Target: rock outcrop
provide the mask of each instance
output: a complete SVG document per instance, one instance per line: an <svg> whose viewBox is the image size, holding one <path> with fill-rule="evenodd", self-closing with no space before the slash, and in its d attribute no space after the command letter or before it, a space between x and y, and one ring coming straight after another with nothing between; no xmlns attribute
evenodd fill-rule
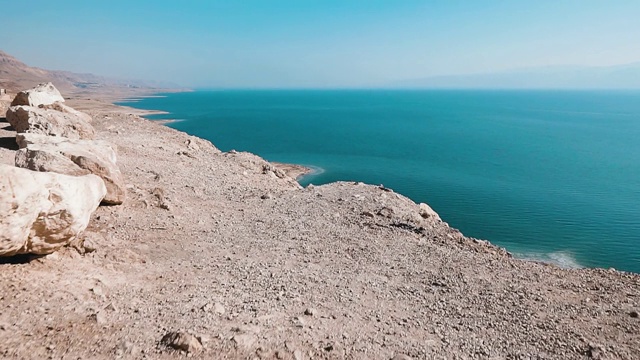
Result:
<svg viewBox="0 0 640 360"><path fill-rule="evenodd" d="M58 102L63 102L65 101L61 94L50 81L49 83L42 83L31 89L25 90L18 93L12 102L10 106L18 106L22 105L27 106L37 107L41 105L49 105Z"/></svg>
<svg viewBox="0 0 640 360"><path fill-rule="evenodd" d="M37 106L42 109L50 110L54 110L60 112L72 115L81 119L88 123L92 122L91 116L83 112L77 110L60 102L53 102L55 103L44 105Z"/></svg>
<svg viewBox="0 0 640 360"><path fill-rule="evenodd" d="M80 116L70 113L61 112L56 110L19 105L10 107L6 115L7 120L17 133L33 133L54 136L60 136L72 139L93 139L95 136L95 131L91 125Z"/></svg>
<svg viewBox="0 0 640 360"><path fill-rule="evenodd" d="M419 210L421 217L425 218L426 219L432 219L437 221L441 221L440 217L429 205L424 203L420 203L419 206Z"/></svg>
<svg viewBox="0 0 640 360"><path fill-rule="evenodd" d="M98 176L90 175L76 177L53 173L42 173L0 164L0 256L8 256L18 254L49 254L72 241L87 227L91 216L107 192L104 183Z"/></svg>
<svg viewBox="0 0 640 360"><path fill-rule="evenodd" d="M17 141L21 149L16 152L15 161L15 166L36 171L52 172L74 176L93 174L98 176L105 182L107 193L103 200L103 204L114 205L122 204L126 195L125 183L122 175L116 163L116 153L113 145L103 141L73 140L65 138L45 136L34 134L18 134Z"/></svg>

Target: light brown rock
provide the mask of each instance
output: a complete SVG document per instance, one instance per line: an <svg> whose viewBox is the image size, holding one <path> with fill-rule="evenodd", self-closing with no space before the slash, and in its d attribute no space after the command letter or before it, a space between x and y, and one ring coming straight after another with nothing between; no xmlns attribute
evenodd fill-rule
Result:
<svg viewBox="0 0 640 360"><path fill-rule="evenodd" d="M225 309L223 305L219 303L215 303L213 306L213 309L214 313L219 314L221 315L225 313Z"/></svg>
<svg viewBox="0 0 640 360"><path fill-rule="evenodd" d="M75 176L91 174L99 176L104 182L107 189L107 193L103 200L104 204L115 205L122 204L126 196L125 182L121 172L116 163L116 154L111 145L105 142L96 142L85 140L74 140L58 137L51 137L29 134L19 136L18 142L22 148L16 152L15 161L15 166L36 171L46 171Z"/></svg>
<svg viewBox="0 0 640 360"><path fill-rule="evenodd" d="M420 203L419 206L419 211L421 216L426 219L431 219L439 221L441 221L441 219L437 213L428 205L424 203Z"/></svg>
<svg viewBox="0 0 640 360"><path fill-rule="evenodd" d="M49 83L42 83L31 89L25 90L18 93L12 102L11 106L23 105L37 107L41 105L49 105L58 102L63 102L65 101L61 94L50 81Z"/></svg>
<svg viewBox="0 0 640 360"><path fill-rule="evenodd" d="M106 187L99 177L92 175L76 177L59 174L36 172L0 164L0 256L7 256L24 253L41 254L49 254L72 241L86 228L93 213L106 193Z"/></svg>
<svg viewBox="0 0 640 360"><path fill-rule="evenodd" d="M201 351L203 347L199 340L193 335L183 332L170 332L163 337L161 341L162 343L175 349L185 351L191 353L196 353Z"/></svg>
<svg viewBox="0 0 640 360"><path fill-rule="evenodd" d="M53 136L60 136L75 139L93 139L95 136L95 131L91 125L80 117L69 113L65 113L53 110L27 106L11 106L7 112L6 118L17 133L34 133Z"/></svg>
<svg viewBox="0 0 640 360"><path fill-rule="evenodd" d="M412 358L406 355L402 354L397 354L390 360L412 360Z"/></svg>
<svg viewBox="0 0 640 360"><path fill-rule="evenodd" d="M42 109L53 110L73 115L89 123L92 122L91 116L83 112L77 110L60 102L56 102L52 104L42 105L37 106Z"/></svg>
<svg viewBox="0 0 640 360"><path fill-rule="evenodd" d="M86 175L90 173L89 171L79 168L73 161L54 149L47 151L47 149L40 149L40 145L33 145L31 149L25 148L17 151L15 157L15 166L21 168L42 172L52 172L74 176Z"/></svg>

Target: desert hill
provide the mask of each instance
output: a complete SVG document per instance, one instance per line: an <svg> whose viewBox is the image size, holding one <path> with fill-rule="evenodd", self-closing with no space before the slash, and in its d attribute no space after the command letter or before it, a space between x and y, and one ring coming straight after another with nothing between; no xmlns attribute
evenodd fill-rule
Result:
<svg viewBox="0 0 640 360"><path fill-rule="evenodd" d="M46 70L41 69L28 66L14 57L0 50L0 88L8 89L11 92L15 92L21 89L29 88L34 85L54 77L52 73ZM69 81L60 81L63 79L57 79L57 86L67 90L71 87L73 87L73 83Z"/></svg>
<svg viewBox="0 0 640 360"><path fill-rule="evenodd" d="M125 89L148 89L169 88L178 89L179 85L151 81L124 79L119 79L84 73L76 73L68 71L47 70L30 66L1 50L0 51L0 88L8 89L8 91L14 93L23 89L30 88L40 83L47 82L52 82L62 91L66 93L77 93L92 89L98 91Z"/></svg>

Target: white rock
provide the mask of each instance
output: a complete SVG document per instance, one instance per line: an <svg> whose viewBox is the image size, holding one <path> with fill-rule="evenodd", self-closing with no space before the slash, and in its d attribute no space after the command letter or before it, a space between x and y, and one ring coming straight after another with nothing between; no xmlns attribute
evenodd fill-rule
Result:
<svg viewBox="0 0 640 360"><path fill-rule="evenodd" d="M54 102L56 103L45 105L39 105L38 108L44 109L53 110L73 115L89 123L93 122L91 116L83 112L77 110L60 102Z"/></svg>
<svg viewBox="0 0 640 360"><path fill-rule="evenodd" d="M68 158L56 151L39 150L40 145L34 145L29 149L25 148L17 151L15 157L15 165L18 167L36 171L47 172L49 171L74 176L88 175L87 174L91 173L78 167Z"/></svg>
<svg viewBox="0 0 640 360"><path fill-rule="evenodd" d="M93 140L71 139L63 137L51 136L29 133L23 133L19 134L16 134L16 142L19 148L25 148L30 145L35 144L47 144L56 145L62 143L69 143L81 145L96 146L91 150L99 152L101 156L107 157L110 161L115 162L117 161L117 147L115 144L102 140Z"/></svg>
<svg viewBox="0 0 640 360"><path fill-rule="evenodd" d="M90 175L76 177L53 173L37 172L0 164L0 257L26 253L41 254L49 254L72 241L87 227L91 216L107 192L104 183L98 176Z"/></svg>
<svg viewBox="0 0 640 360"><path fill-rule="evenodd" d="M93 139L95 136L95 131L91 125L80 117L76 115L59 111L28 106L11 106L6 113L6 119L17 133L33 133L54 136L60 136L75 139Z"/></svg>
<svg viewBox="0 0 640 360"><path fill-rule="evenodd" d="M24 105L37 107L41 105L49 105L58 102L64 102L65 100L53 84L49 82L50 83L42 83L31 89L22 91L18 93L10 105L12 106Z"/></svg>
<svg viewBox="0 0 640 360"><path fill-rule="evenodd" d="M21 149L16 152L15 159L15 166L37 171L46 171L75 176L94 174L100 176L105 183L107 190L107 194L103 200L105 204L115 205L122 204L126 196L126 191L124 179L116 163L116 154L114 150L115 146L105 141L73 140L61 137L44 136L35 134L20 134L15 138Z"/></svg>
<svg viewBox="0 0 640 360"><path fill-rule="evenodd" d="M251 334L238 334L233 336L232 341L235 343L236 347L245 350L250 350L256 342L257 341L257 337L255 335Z"/></svg>
<svg viewBox="0 0 640 360"><path fill-rule="evenodd" d="M213 311L217 314L219 314L221 315L225 313L225 309L223 305L219 303L215 303L213 307Z"/></svg>

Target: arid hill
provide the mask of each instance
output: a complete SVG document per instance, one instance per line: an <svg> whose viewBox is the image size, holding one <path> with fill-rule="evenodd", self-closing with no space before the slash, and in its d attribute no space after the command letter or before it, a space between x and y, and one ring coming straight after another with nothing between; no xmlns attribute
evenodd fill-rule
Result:
<svg viewBox="0 0 640 360"><path fill-rule="evenodd" d="M30 67L7 53L0 51L0 88L8 89L10 92L14 92L31 87L52 78L52 72L34 67ZM63 79L57 79L56 85L63 90L68 90L73 87L72 81L63 81Z"/></svg>
<svg viewBox="0 0 640 360"><path fill-rule="evenodd" d="M61 90L67 94L86 93L89 89L98 92L106 92L118 90L125 91L128 89L137 89L178 88L178 86L173 84L167 84L151 81L147 81L127 79L117 79L91 74L81 74L68 71L53 71L30 66L10 55L0 50L0 88L4 88L14 93L18 91L32 87L40 83L47 82L53 82Z"/></svg>

